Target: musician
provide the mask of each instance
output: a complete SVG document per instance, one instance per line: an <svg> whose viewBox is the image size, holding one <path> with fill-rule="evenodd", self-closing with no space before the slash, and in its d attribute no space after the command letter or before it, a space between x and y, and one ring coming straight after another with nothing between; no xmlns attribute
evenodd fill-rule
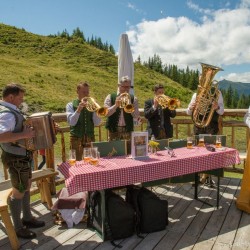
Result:
<svg viewBox="0 0 250 250"><path fill-rule="evenodd" d="M214 135L218 134L219 130L219 116L224 114L224 104L223 97L221 91L219 91L219 94L218 101L211 104L211 108L215 109L211 120L208 126L200 128L201 127L197 127L194 123L194 125L193 129L194 135L205 134L209 134ZM199 105L199 103L196 103L196 93L194 93L186 111L186 112L188 115L192 115L195 105ZM203 183L210 184L211 186L215 183L214 182L211 178L210 181L207 174L203 174L201 177L200 182Z"/></svg>
<svg viewBox="0 0 250 250"><path fill-rule="evenodd" d="M95 140L94 130L94 126L98 126L101 122L101 118L97 116L96 112L92 112L88 111L86 107L87 103L83 98L89 96L89 91L90 85L86 82L80 82L77 86L76 93L77 91L77 99L74 100L66 105L67 120L70 126L70 148L76 150L76 161L82 160L83 151L83 147L90 147L90 142L94 142Z"/></svg>
<svg viewBox="0 0 250 250"><path fill-rule="evenodd" d="M250 128L250 106L247 112L244 117L244 121L246 125Z"/></svg>
<svg viewBox="0 0 250 250"><path fill-rule="evenodd" d="M134 106L134 112L130 113L126 113L120 106L121 101L120 100L119 95L127 92L128 94L131 87L131 79L127 76L122 76L118 84L118 93L109 94L106 98L104 102L104 106L108 108L106 127L109 132L109 140L118 140L125 139L130 140L131 136L131 133L134 129L134 119L138 119L139 117L138 101L136 97L130 94L131 102Z"/></svg>
<svg viewBox="0 0 250 250"><path fill-rule="evenodd" d="M169 118L173 118L177 115L175 110L171 110L168 108L163 109L159 104L156 97L164 94L164 86L161 84L156 84L153 89L154 93L155 94L154 99L150 99L146 101L145 100L144 110L145 118L148 120L147 125L147 129L149 133L149 136L154 136L155 139L163 139L172 138L173 136L173 126L171 123L171 119Z"/></svg>
<svg viewBox="0 0 250 250"><path fill-rule="evenodd" d="M224 114L224 104L223 97L221 91L219 91L219 95L218 102L214 102L211 104L213 109L216 111L213 114L211 121L207 127L201 128L198 127L194 125L194 133L195 135L204 134L209 134L214 135L218 134L219 130L219 126L218 119L219 121L219 116ZM196 103L196 93L194 93L186 111L186 112L188 115L192 115L194 107L195 107Z"/></svg>
<svg viewBox="0 0 250 250"><path fill-rule="evenodd" d="M32 173L31 169L32 153L14 143L24 139L35 137L35 132L30 128L24 128L23 126L24 118L21 112L18 108L23 101L25 90L18 84L11 83L4 87L2 94L3 100L0 101L0 143L2 150L2 159L3 165L7 167L9 172L12 185L12 192L9 203L10 210L17 236L23 238L28 239L35 238L36 234L28 228L34 228L43 227L45 223L34 218L32 215L30 208L30 195L31 177ZM23 212L23 216L21 220L21 210Z"/></svg>

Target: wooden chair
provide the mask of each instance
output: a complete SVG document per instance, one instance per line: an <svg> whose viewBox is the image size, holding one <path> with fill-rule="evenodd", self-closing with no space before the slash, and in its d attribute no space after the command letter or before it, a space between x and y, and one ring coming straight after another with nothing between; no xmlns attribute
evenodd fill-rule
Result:
<svg viewBox="0 0 250 250"><path fill-rule="evenodd" d="M100 152L100 156L102 157L107 156L118 156L127 155L127 141L125 140L116 140L118 141L113 141L97 142L93 142L91 143L92 147L98 147L98 151Z"/></svg>
<svg viewBox="0 0 250 250"><path fill-rule="evenodd" d="M159 140L154 140L159 143L159 147L158 145L159 150L164 150L166 149L164 148L169 146L169 140L167 139L163 139Z"/></svg>

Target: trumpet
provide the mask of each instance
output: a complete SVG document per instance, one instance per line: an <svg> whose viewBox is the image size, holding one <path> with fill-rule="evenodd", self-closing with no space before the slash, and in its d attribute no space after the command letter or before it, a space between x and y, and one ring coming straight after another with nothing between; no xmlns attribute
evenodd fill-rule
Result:
<svg viewBox="0 0 250 250"><path fill-rule="evenodd" d="M180 100L176 98L171 98L163 94L161 95L159 95L155 97L159 104L163 109L168 108L171 110L175 110L176 108L180 106Z"/></svg>
<svg viewBox="0 0 250 250"><path fill-rule="evenodd" d="M97 116L100 117L105 117L108 113L108 108L104 107L102 107L96 102L94 98L90 97L85 97L80 101L85 102L86 102L86 109L90 112L96 112Z"/></svg>
<svg viewBox="0 0 250 250"><path fill-rule="evenodd" d="M124 92L126 93L123 93L119 96L121 104L120 102L120 108L125 109L123 110L127 113L131 113L134 112L134 106L131 102L131 97L128 93Z"/></svg>

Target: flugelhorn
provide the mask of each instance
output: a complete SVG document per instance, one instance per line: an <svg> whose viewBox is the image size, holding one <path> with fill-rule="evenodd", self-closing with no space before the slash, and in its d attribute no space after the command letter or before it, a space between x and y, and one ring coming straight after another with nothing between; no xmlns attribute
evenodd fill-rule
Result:
<svg viewBox="0 0 250 250"><path fill-rule="evenodd" d="M83 99L82 97L82 102L86 102L86 109L90 112L96 112L97 116L100 117L105 117L108 113L108 108L104 107L102 107L97 103L93 97L84 97Z"/></svg>
<svg viewBox="0 0 250 250"><path fill-rule="evenodd" d="M120 108L125 109L123 110L127 113L131 113L134 112L134 106L131 102L131 96L126 92L119 95L121 96L119 96L120 102Z"/></svg>
<svg viewBox="0 0 250 250"><path fill-rule="evenodd" d="M170 97L163 94L161 95L159 95L155 97L157 101L159 104L163 109L168 108L171 110L175 110L176 108L180 106L180 100L176 98L170 98Z"/></svg>
<svg viewBox="0 0 250 250"><path fill-rule="evenodd" d="M212 117L214 113L214 109L212 108L212 104L213 102L217 102L219 97L218 82L213 80L214 77L217 72L222 70L224 69L219 68L219 67L203 63L201 63L202 68L202 72L201 76L199 80L199 84L196 99L196 103L193 111L192 116L193 121L197 127L203 128L208 126L210 124Z"/></svg>

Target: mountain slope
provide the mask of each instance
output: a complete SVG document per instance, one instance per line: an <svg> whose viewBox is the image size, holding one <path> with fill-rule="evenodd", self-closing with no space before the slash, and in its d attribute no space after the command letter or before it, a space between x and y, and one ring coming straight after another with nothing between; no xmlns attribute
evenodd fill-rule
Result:
<svg viewBox="0 0 250 250"><path fill-rule="evenodd" d="M219 87L220 89L224 89L227 90L231 84L232 89L236 89L239 95L243 94L248 95L250 95L250 83L234 82L230 81L223 79L225 80L220 81L219 83Z"/></svg>
<svg viewBox="0 0 250 250"><path fill-rule="evenodd" d="M107 94L117 90L117 57L107 52L101 50L82 42L78 39L67 40L66 38L35 35L24 30L2 24L0 24L0 88L10 82L16 82L21 84L27 89L26 102L28 103L30 112L49 110L53 112L64 112L66 103L76 97L76 86L79 81L88 81L91 86L91 95L102 105ZM155 83L163 83L166 87L166 94L172 97L178 97L182 102L182 106L185 107L191 98L192 92L188 89L184 88L179 84L166 77L139 64L135 64L135 93L139 100L139 106L143 108L145 100L153 96L152 88Z"/></svg>

